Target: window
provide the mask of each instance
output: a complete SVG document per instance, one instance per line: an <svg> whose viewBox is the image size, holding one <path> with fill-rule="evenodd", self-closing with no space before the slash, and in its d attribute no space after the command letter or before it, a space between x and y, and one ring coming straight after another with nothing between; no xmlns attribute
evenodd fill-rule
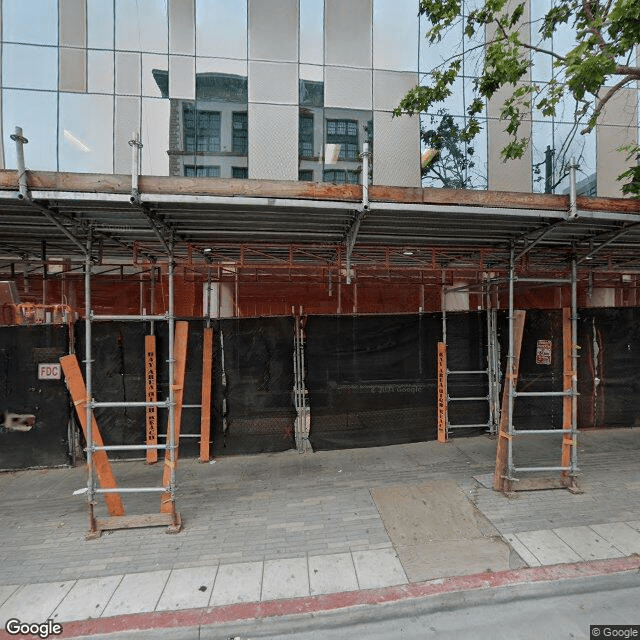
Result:
<svg viewBox="0 0 640 640"><path fill-rule="evenodd" d="M314 149L314 130L313 132L314 123L312 114L299 115L299 157L308 158L312 158Z"/></svg>
<svg viewBox="0 0 640 640"><path fill-rule="evenodd" d="M246 156L248 152L248 115L246 111L244 112L233 112L232 117L232 146L233 152L238 153Z"/></svg>
<svg viewBox="0 0 640 640"><path fill-rule="evenodd" d="M221 120L219 111L207 111L196 109L193 105L185 104L183 111L184 143L184 150L190 153L201 152L220 152L220 134Z"/></svg>
<svg viewBox="0 0 640 640"><path fill-rule="evenodd" d="M184 165L184 175L187 177L220 177L220 166L204 166Z"/></svg>
<svg viewBox="0 0 640 640"><path fill-rule="evenodd" d="M313 170L299 170L299 181L310 181L310 182L314 180L313 175Z"/></svg>
<svg viewBox="0 0 640 640"><path fill-rule="evenodd" d="M360 184L360 172L349 170L324 170L323 175L323 182L332 182L342 184Z"/></svg>
<svg viewBox="0 0 640 640"><path fill-rule="evenodd" d="M247 179L248 177L248 168L246 167L232 167L232 178L241 179Z"/></svg>
<svg viewBox="0 0 640 640"><path fill-rule="evenodd" d="M327 133L326 142L329 144L340 144L339 160L357 160L359 155L358 132L358 121L345 119L333 120L328 119L326 125Z"/></svg>

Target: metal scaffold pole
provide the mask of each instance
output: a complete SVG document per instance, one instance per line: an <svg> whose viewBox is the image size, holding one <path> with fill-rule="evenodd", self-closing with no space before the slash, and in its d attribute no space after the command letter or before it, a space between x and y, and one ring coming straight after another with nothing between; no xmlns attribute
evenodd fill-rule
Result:
<svg viewBox="0 0 640 640"><path fill-rule="evenodd" d="M94 509L96 492L93 459L94 442L93 438L92 375L92 349L91 304L91 277L92 265L91 261L92 241L91 229L89 231L86 246L84 281L85 293L85 375L86 397L85 401L86 421L86 448L88 477L87 484L90 527L90 531L95 531L95 516Z"/></svg>
<svg viewBox="0 0 640 640"><path fill-rule="evenodd" d="M572 444L571 461L571 474L574 479L578 470L577 449L577 398L578 394L577 387L577 352L578 346L577 323L578 318L577 305L577 265L575 256L572 261L571 284L571 325L572 347L572 366L571 389L572 412L571 433Z"/></svg>
<svg viewBox="0 0 640 640"><path fill-rule="evenodd" d="M174 344L175 328L174 305L174 266L173 244L169 255L168 274L168 311L169 357L168 365L169 371L169 397L168 440L170 474L169 491L171 503L171 512L174 519L174 527L178 524L176 520L175 499L176 469L176 443L175 432L176 428L174 411L175 403L175 383L174 379L175 363L175 348Z"/></svg>
<svg viewBox="0 0 640 640"><path fill-rule="evenodd" d="M508 400L507 407L508 416L507 431L507 476L509 479L513 478L513 426L514 377L515 373L514 332L514 289L515 267L515 247L512 245L510 252L510 256L508 286L509 287L508 336L507 377L507 396Z"/></svg>

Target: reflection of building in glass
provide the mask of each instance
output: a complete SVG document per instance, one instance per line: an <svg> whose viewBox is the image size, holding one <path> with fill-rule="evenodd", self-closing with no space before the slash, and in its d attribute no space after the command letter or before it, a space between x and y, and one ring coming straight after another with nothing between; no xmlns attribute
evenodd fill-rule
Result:
<svg viewBox="0 0 640 640"><path fill-rule="evenodd" d="M299 85L300 104L298 137L299 153L299 180L356 184L360 184L362 167L361 155L363 142L368 142L370 151L373 143L373 120L371 111L341 109L324 107L324 83L315 81L300 80Z"/></svg>
<svg viewBox="0 0 640 640"><path fill-rule="evenodd" d="M202 177L248 178L247 162L248 146L247 78L230 74L214 73L198 73L196 77L196 101L170 98L170 125L169 138L170 174L175 176ZM154 69L153 74L164 98L168 96L168 71Z"/></svg>

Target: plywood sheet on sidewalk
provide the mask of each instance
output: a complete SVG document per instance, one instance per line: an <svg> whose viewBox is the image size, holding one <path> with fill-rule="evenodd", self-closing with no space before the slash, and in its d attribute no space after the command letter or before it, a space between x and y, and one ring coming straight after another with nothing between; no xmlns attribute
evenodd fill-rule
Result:
<svg viewBox="0 0 640 640"><path fill-rule="evenodd" d="M444 480L411 485L394 486L373 489L371 493L380 513L387 531L410 581L417 581L481 571L495 571L510 568L510 547L500 539L495 528L472 504L455 481Z"/></svg>

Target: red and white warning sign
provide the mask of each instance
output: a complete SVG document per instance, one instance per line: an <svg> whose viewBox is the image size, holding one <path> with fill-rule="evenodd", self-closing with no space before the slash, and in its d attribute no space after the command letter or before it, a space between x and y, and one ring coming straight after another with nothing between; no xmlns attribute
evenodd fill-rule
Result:
<svg viewBox="0 0 640 640"><path fill-rule="evenodd" d="M537 340L536 359L536 364L547 365L551 365L552 351L552 340Z"/></svg>

